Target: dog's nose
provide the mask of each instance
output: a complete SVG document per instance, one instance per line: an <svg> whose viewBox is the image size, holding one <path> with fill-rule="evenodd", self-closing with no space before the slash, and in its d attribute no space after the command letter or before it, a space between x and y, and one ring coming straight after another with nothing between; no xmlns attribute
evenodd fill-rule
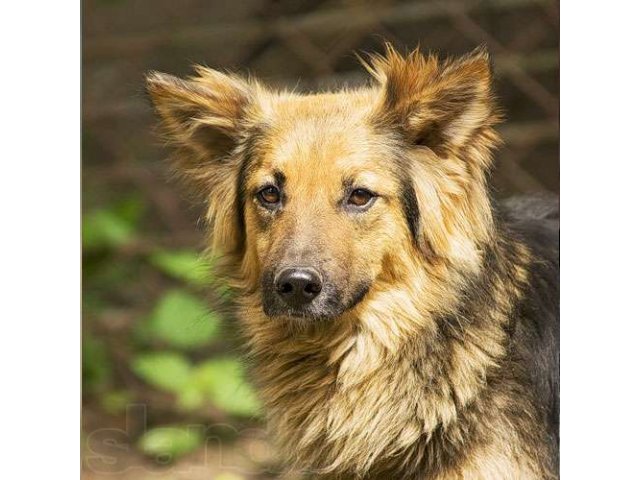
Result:
<svg viewBox="0 0 640 480"><path fill-rule="evenodd" d="M322 280L320 275L314 268L287 268L278 273L275 279L275 284L276 290L281 298L289 305L293 307L301 307L309 303L319 294L322 289Z"/></svg>

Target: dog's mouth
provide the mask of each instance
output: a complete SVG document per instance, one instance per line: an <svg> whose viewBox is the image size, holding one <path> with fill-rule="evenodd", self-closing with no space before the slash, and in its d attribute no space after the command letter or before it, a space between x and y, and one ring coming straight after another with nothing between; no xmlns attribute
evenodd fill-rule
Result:
<svg viewBox="0 0 640 480"><path fill-rule="evenodd" d="M347 295L342 294L334 285L324 285L321 292L308 301L301 303L292 302L278 292L271 289L263 290L263 309L265 314L270 317L290 318L299 321L328 321L336 318L353 308L364 300L370 288L370 283L363 282Z"/></svg>

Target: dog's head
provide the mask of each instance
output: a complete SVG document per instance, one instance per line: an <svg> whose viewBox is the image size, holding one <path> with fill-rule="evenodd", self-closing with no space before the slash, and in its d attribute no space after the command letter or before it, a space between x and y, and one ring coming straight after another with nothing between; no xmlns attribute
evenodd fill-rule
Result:
<svg viewBox="0 0 640 480"><path fill-rule="evenodd" d="M483 50L458 59L444 61L415 52L404 58L389 47L385 56L374 56L366 66L374 80L371 86L355 90L309 95L270 91L256 82L200 67L195 76L184 81L165 74L150 73L147 85L169 142L176 148L175 168L208 203L213 247L216 253L237 258L236 271L247 291L259 292L266 315L309 318L335 318L365 299L369 291L386 282L409 281L417 265L401 255L419 257L421 264L432 263L437 276L439 265L472 262L486 225L488 206L483 178L488 165L487 151L496 141L491 127L496 121L491 97L489 61Z"/></svg>

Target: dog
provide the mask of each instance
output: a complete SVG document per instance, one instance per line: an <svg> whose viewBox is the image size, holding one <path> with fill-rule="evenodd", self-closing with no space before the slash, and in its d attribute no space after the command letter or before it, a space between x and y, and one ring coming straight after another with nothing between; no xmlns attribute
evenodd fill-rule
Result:
<svg viewBox="0 0 640 480"><path fill-rule="evenodd" d="M559 202L554 196L521 197L502 204L493 200L487 184L493 152L501 142L494 128L502 118L492 92L492 72L488 52L481 48L459 58L445 59L416 50L403 55L388 44L383 53L361 61L372 78L365 87L313 94L271 90L255 80L198 66L188 80L155 72L147 74L147 87L167 142L172 146L174 170L204 202L211 250L221 257L221 272L236 292L236 311L271 431L289 469L316 478L348 479L553 479L558 477L559 427Z"/></svg>

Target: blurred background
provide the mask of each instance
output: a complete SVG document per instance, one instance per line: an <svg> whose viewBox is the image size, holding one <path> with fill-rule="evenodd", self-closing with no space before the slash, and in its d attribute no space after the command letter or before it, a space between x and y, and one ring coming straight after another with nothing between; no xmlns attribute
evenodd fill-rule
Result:
<svg viewBox="0 0 640 480"><path fill-rule="evenodd" d="M274 478L278 472L278 464L263 428L261 407L247 379L232 326L225 326L223 311L211 310L212 301L230 299L223 287L211 292L209 264L197 254L204 243L198 209L186 202L179 188L169 180L163 160L166 155L152 131L154 119L143 89L144 72L153 69L186 76L194 62L256 75L271 86L296 86L302 91L360 84L366 80L353 52L380 52L385 39L403 51L417 45L446 54L461 54L485 43L494 59L498 95L508 120L499 128L506 143L498 152L492 186L500 198L516 193L559 189L559 50L559 4L552 0L417 1L303 0L84 0L83 5L82 172L83 210L83 411L82 416L83 478L226 480Z"/></svg>

